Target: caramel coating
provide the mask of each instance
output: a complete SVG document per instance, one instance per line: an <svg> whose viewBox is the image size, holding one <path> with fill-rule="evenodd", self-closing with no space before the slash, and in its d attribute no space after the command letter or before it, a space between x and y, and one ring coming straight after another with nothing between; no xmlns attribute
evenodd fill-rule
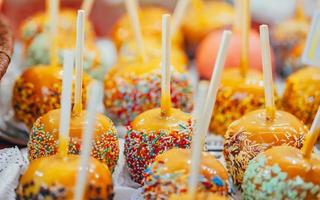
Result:
<svg viewBox="0 0 320 200"><path fill-rule="evenodd" d="M191 149L180 149L174 148L157 156L155 160L146 171L145 181L143 186L145 199L165 199L174 194L181 194L183 195L189 191L187 190L189 178L191 158ZM229 180L227 172L223 165L210 154L203 152L200 170L202 177L198 185L197 193L215 194L215 193L226 196L231 190L232 186Z"/></svg>
<svg viewBox="0 0 320 200"><path fill-rule="evenodd" d="M172 108L171 107L170 116L162 116L161 113L161 109L159 108L155 108L157 109L152 109L145 112L139 115L132 121L131 125L132 129L136 130L137 131L145 131L149 132L154 131L156 132L162 130L172 131L176 131L180 130L181 127L178 125L181 123L187 123L190 119L191 121L191 115L183 112L181 110Z"/></svg>
<svg viewBox="0 0 320 200"><path fill-rule="evenodd" d="M50 63L50 54L49 54L51 46L49 40L50 40L49 27L49 19L47 13L41 12L31 17L22 24L21 31L21 39L23 44L26 63L28 66L39 65L46 65ZM76 44L76 31L77 11L68 9L59 11L57 29L58 33L56 37L58 58L58 63L63 64L63 49L74 49ZM85 35L84 66L84 70L97 79L102 79L106 71L106 65L101 58L100 52L95 43L95 35L91 24L87 19L85 22Z"/></svg>
<svg viewBox="0 0 320 200"><path fill-rule="evenodd" d="M60 101L62 82L62 69L59 67L41 65L33 67L27 69L23 73L16 81L14 86L13 91L12 103L15 114L15 118L19 121L24 123L29 129L37 118L43 115L49 111L60 107ZM90 81L91 80L88 75L84 74L83 79L83 105L85 105L86 92L86 88Z"/></svg>
<svg viewBox="0 0 320 200"><path fill-rule="evenodd" d="M283 109L293 114L298 118L303 121L306 125L310 127L320 104L320 68L314 67L309 67L302 69L293 74L287 79L286 84L286 88L282 100Z"/></svg>
<svg viewBox="0 0 320 200"><path fill-rule="evenodd" d="M120 76L125 77L129 75L141 76L152 72L158 69L161 69L161 59L159 56L158 58L154 58L147 61L148 62L144 62L141 60L135 60L132 62L125 62L125 60L120 60L120 62L114 67L115 71L110 75L116 76ZM181 73L185 72L186 70L185 66L177 65L179 66L173 66L174 69Z"/></svg>
<svg viewBox="0 0 320 200"><path fill-rule="evenodd" d="M320 199L320 159L319 155L312 154L310 159L304 158L302 151L296 148L288 146L280 146L271 148L260 154L250 162L244 176L243 191L244 189L244 199L286 199L303 200Z"/></svg>
<svg viewBox="0 0 320 200"><path fill-rule="evenodd" d="M155 108L142 113L133 120L129 128L125 139L124 154L126 158L128 169L132 179L138 183L142 183L145 169L151 164L156 156L172 148L189 148L191 142L192 128L191 115L183 112L177 109L171 108L170 116L161 116L161 108Z"/></svg>
<svg viewBox="0 0 320 200"><path fill-rule="evenodd" d="M136 46L136 41L134 40L129 40L123 44L119 50L119 60L125 64L127 63L129 64L133 62L134 63L138 61L142 62L141 61L141 58L139 52L139 51ZM157 40L153 38L144 38L144 42L146 55L148 59L154 60L155 58L160 64L160 62L162 51L161 43ZM182 48L173 46L173 48L171 48L171 64L177 68L185 69L188 64L188 60L187 56Z"/></svg>
<svg viewBox="0 0 320 200"><path fill-rule="evenodd" d="M17 192L18 199L24 200L31 199L74 199L74 188L76 184L77 175L79 169L80 157L76 155L70 155L63 157L58 154L53 156L46 157L34 160L29 166L22 176L16 192ZM85 187L84 199L113 199L113 188L111 175L106 165L104 165L95 159L90 158L89 165L87 169L87 183Z"/></svg>
<svg viewBox="0 0 320 200"><path fill-rule="evenodd" d="M305 65L301 61L301 56L303 52L308 32L310 28L310 24L309 20L303 19L297 19L293 18L295 19L290 19L277 24L272 30L271 37L272 42L274 47L276 58L276 65L281 75L286 76L290 74L298 69L303 67Z"/></svg>
<svg viewBox="0 0 320 200"><path fill-rule="evenodd" d="M204 1L203 11L202 9L199 14L194 7L190 6L190 8L185 15L186 16L183 23L182 28L183 33L188 46L191 48L193 48L210 32L216 29L219 29L228 26L232 25L234 18L234 11L233 7L229 4L222 1Z"/></svg>
<svg viewBox="0 0 320 200"><path fill-rule="evenodd" d="M229 125L230 124L244 115L249 112L264 107L264 89L263 85L262 76L260 72L253 70L249 70L246 78L243 78L240 74L238 69L228 69L223 72L222 76L221 85L218 92L214 111L211 119L210 126L210 130L215 134L221 135L223 136L226 132Z"/></svg>
<svg viewBox="0 0 320 200"><path fill-rule="evenodd" d="M108 115L116 124L127 125L137 116L143 112L156 107L159 107L161 95L161 73L160 58L155 59L151 59L146 62L142 62L140 59L133 62L121 62L112 68L106 76L104 83L104 103ZM171 96L172 106L180 109L186 112L191 112L193 105L193 89L186 72L185 67L180 65L172 69L171 78Z"/></svg>
<svg viewBox="0 0 320 200"><path fill-rule="evenodd" d="M30 139L28 143L28 155L30 160L32 160L46 156L52 155L57 152L59 135L60 109L50 111L36 120L32 128L30 135ZM95 158L108 165L109 168L112 172L115 166L116 166L119 154L119 143L116 128L110 119L101 114L97 114L96 119L95 130L93 136L93 145L91 155ZM69 153L75 154L79 154L82 140L82 134L87 123L86 118L86 111L82 111L82 112L71 117L69 138L70 136L69 149Z"/></svg>
<svg viewBox="0 0 320 200"><path fill-rule="evenodd" d="M284 111L276 110L275 117L273 121L266 120L266 109L261 109L249 113L244 116L230 125L225 136L224 151L224 155L226 162L227 168L232 177L235 184L240 185L242 182L244 172L247 167L249 161L253 159L258 154L274 146L287 145L301 149L304 136L308 133L308 129L293 115Z"/></svg>
<svg viewBox="0 0 320 200"><path fill-rule="evenodd" d="M34 37L41 33L45 31L49 28L49 18L46 12L40 12L26 19L22 24L20 32L20 37L26 48L27 48ZM59 11L58 27L58 31L60 36L71 38L75 38L76 34L76 28L77 12L74 10L67 9ZM95 38L95 34L94 34L92 25L86 19L85 24L86 29L85 30L86 37L89 41ZM64 42L70 42L65 40Z"/></svg>
<svg viewBox="0 0 320 200"><path fill-rule="evenodd" d="M27 66L40 65L46 65L50 63L50 49L51 47L49 42L46 41L50 40L50 35L46 32L38 34L31 42L29 46L25 48L25 52L26 62ZM86 40L84 46L85 44L84 57L84 65L83 67L85 71L93 75L91 76L97 77L96 71L102 70L105 68L104 64L101 60L101 55L93 40ZM66 49L74 49L76 44L76 39L75 35L65 34L67 35L59 34L56 39L57 43L57 53L59 65L63 63L63 51ZM104 77L101 74L99 77Z"/></svg>
<svg viewBox="0 0 320 200"><path fill-rule="evenodd" d="M158 41L159 44L161 44L162 28L162 14L166 14L171 12L161 7L148 6L150 7L145 7L141 8L138 12L142 34L144 38L153 38ZM130 20L126 12L122 17L121 16L113 28L112 34L112 38L115 44L118 49L122 47L126 42L132 40L134 36ZM173 46L183 47L183 37L181 32L177 31L172 37L172 42Z"/></svg>

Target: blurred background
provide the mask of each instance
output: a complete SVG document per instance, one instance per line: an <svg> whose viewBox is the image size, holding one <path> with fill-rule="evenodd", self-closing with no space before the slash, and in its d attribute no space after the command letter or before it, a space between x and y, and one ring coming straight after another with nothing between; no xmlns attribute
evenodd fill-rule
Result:
<svg viewBox="0 0 320 200"><path fill-rule="evenodd" d="M296 2L296 0L252 0L251 5L253 25L260 23L275 23L290 18L294 13ZM96 33L101 37L110 35L112 26L125 10L122 0L95 0L93 7L93 11L90 16L91 21L93 22ZM45 9L45 0L4 0L0 1L2 5L1 9L2 13L8 17L15 32L15 36L18 36L18 28L21 22L34 13ZM176 0L140 0L140 5L159 5L168 8L172 10L176 3ZM319 7L319 0L304 0L304 7L306 14L310 15ZM82 0L61 0L62 7L80 8ZM228 2L233 3L233 0L228 0Z"/></svg>

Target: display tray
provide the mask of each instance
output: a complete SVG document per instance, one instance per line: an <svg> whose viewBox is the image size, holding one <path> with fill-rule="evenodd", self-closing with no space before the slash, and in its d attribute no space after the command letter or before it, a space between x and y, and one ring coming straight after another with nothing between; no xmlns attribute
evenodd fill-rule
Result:
<svg viewBox="0 0 320 200"><path fill-rule="evenodd" d="M12 89L14 82L24 69L24 64L22 61L21 45L17 43L15 46L15 52L12 58L12 61L8 70L0 84L0 113L2 117L0 119L0 138L9 141L14 144L21 145L27 145L28 137L29 130L25 126L25 125L14 120L14 115L11 104ZM6 199L15 199L15 189L17 186L20 175L28 165L28 162L26 149L11 148L0 150L0 177L7 177L6 182L0 185L0 196ZM142 190L141 186L133 182L130 177L126 166L123 151L124 138L126 134L126 127L121 126L117 127L120 140L120 150L119 159L113 175L113 179L115 196L114 200L138 200L142 199L141 194ZM221 163L225 165L225 163L222 151L224 142L223 137L209 133L206 140L205 150L221 161ZM111 42L106 40L102 40L97 42L103 52L102 53L109 56L110 66L116 59L114 48ZM193 87L195 89L198 83L199 78L194 66L190 68L190 76ZM277 80L276 83L278 94L282 94L284 83L282 80ZM238 190L235 196L229 197L233 199L241 199L241 194ZM100 108L100 112L104 112L103 106L101 101ZM6 160L7 156L11 158L11 161Z"/></svg>
<svg viewBox="0 0 320 200"><path fill-rule="evenodd" d="M27 153L26 149L9 148L7 149L0 150L0 177L7 177L6 181L2 184L0 184L0 196L8 200L15 200L15 190L17 186L18 182L20 176L29 164L27 157ZM132 181L130 177L126 166L125 161L123 154L123 150L124 140L120 138L120 150L119 159L115 170L112 175L113 182L114 186L114 200L141 200L143 199L141 195L142 189L140 185ZM214 150L209 153L211 153L224 164L225 163L221 151ZM232 197L232 199L239 199L239 194Z"/></svg>

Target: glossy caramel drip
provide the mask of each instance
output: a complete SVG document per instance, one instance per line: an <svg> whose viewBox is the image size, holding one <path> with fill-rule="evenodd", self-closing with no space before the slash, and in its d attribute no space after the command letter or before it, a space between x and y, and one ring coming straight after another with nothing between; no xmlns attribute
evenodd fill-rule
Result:
<svg viewBox="0 0 320 200"><path fill-rule="evenodd" d="M65 194L65 199L72 199L73 195L74 188L79 168L80 156L76 155L61 156L58 154L56 155L42 158L32 161L20 180L19 186L16 192L20 195L35 194L41 193L41 188L43 187L49 189L50 187L54 188L63 187ZM109 171L107 166L92 158L90 158L87 173L88 171L88 179L85 194L85 199L89 199L90 188L100 188L101 195L105 197L109 196L108 191L104 188L108 186L112 188L112 183L111 174Z"/></svg>
<svg viewBox="0 0 320 200"><path fill-rule="evenodd" d="M132 121L131 125L133 130L140 131L144 130L147 131L153 131L166 130L171 131L175 130L179 131L181 129L180 125L182 124L186 125L191 118L191 115L183 112L179 109L171 108L170 116L162 116L161 114L161 110L160 108L156 108L146 111L139 115Z"/></svg>
<svg viewBox="0 0 320 200"><path fill-rule="evenodd" d="M235 68L231 69L228 69L223 72L221 81L222 85L226 87L230 87L234 88L235 91L244 92L249 92L255 94L263 94L264 92L264 88L263 84L262 75L261 73L255 70L251 69L247 71L247 74L245 78L242 77L239 71L239 69Z"/></svg>
<svg viewBox="0 0 320 200"><path fill-rule="evenodd" d="M160 173L163 174L171 173L175 172L180 171L186 174L189 174L190 167L191 161L190 162L191 154L191 150L189 149L172 149L156 157L155 162L163 163L166 166L162 168L161 169ZM210 180L216 175L220 177L223 180L228 180L228 175L226 170L222 164L210 154L204 152L202 153L201 168L201 174Z"/></svg>
<svg viewBox="0 0 320 200"><path fill-rule="evenodd" d="M37 95L41 95L42 93L46 93L46 88L51 88L54 84L58 84L61 85L62 77L62 70L60 67L56 67L45 65L41 65L29 68L25 71L23 73L20 78L25 81L27 83L31 83L33 86L34 90Z"/></svg>
<svg viewBox="0 0 320 200"><path fill-rule="evenodd" d="M287 140L287 137L290 136L299 137L302 133L306 133L307 129L296 117L289 113L284 111L276 110L275 113L275 117L273 121L266 120L266 109L260 109L255 111L254 111L247 114L238 120L234 122L229 126L228 131L230 133L234 133L245 132L247 135L247 139L251 141L255 141L260 144L269 143L275 145L282 140Z"/></svg>
<svg viewBox="0 0 320 200"><path fill-rule="evenodd" d="M305 182L311 182L316 185L320 185L320 181L319 177L320 171L320 156L315 154L311 155L310 159L305 159L303 155L302 151L296 148L287 146L280 146L271 148L263 153L267 159L266 165L278 164L281 169L287 173L289 178L294 178L299 175Z"/></svg>
<svg viewBox="0 0 320 200"><path fill-rule="evenodd" d="M41 122L40 123L44 125L44 128L46 132L52 133L52 134L56 140L57 140L59 136L58 131L59 133L60 113L60 109L56 109L49 112L40 118ZM82 112L77 115L72 115L70 123L70 134L69 132L70 137L81 138L82 138L82 133L84 129L87 124L86 118L87 113L84 109ZM108 118L101 114L97 114L96 117L96 122L94 134L94 138L100 136L96 134L101 134L106 132L111 129L113 129L113 125L112 121Z"/></svg>

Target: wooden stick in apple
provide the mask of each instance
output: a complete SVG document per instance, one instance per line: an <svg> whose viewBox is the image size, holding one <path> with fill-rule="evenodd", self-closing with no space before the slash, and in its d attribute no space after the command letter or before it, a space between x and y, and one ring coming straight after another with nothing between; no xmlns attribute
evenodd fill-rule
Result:
<svg viewBox="0 0 320 200"><path fill-rule="evenodd" d="M260 28L260 33L261 51L262 57L263 75L264 79L265 97L265 101L267 117L267 120L273 120L275 116L275 109L276 111L274 100L274 89L272 73L272 68L270 50L269 32L268 27L267 25L261 25Z"/></svg>
<svg viewBox="0 0 320 200"><path fill-rule="evenodd" d="M231 36L231 31L224 31L223 34L222 39L216 60L213 73L211 79L207 96L203 111L199 120L196 126L195 133L192 140L192 158L190 179L189 183L188 190L194 198L198 182L198 176L200 168L201 158L201 153L203 149L204 139L207 133L209 126L210 121L214 107L217 94L220 83L221 78L221 74L224 66Z"/></svg>
<svg viewBox="0 0 320 200"><path fill-rule="evenodd" d="M89 96L87 106L87 113L86 118L87 120L87 124L84 131L81 150L80 161L80 165L75 188L75 200L82 200L85 192L85 188L87 177L87 170L89 163L91 148L92 146L93 134L95 127L95 123L97 111L97 106L95 106L99 103L100 97L100 91L101 91L97 82L95 82L90 85Z"/></svg>
<svg viewBox="0 0 320 200"><path fill-rule="evenodd" d="M49 30L50 30L49 34L51 45L50 52L50 62L51 66L57 66L58 64L58 47L57 40L58 28L57 28L59 12L59 0L47 0L47 11L49 18Z"/></svg>
<svg viewBox="0 0 320 200"><path fill-rule="evenodd" d="M79 114L82 110L82 84L83 70L83 66L84 58L83 60L84 50L84 26L85 14L83 10L79 10L78 13L77 19L76 44L76 58L75 62L76 68L75 89L74 98L74 103L73 114L75 115Z"/></svg>
<svg viewBox="0 0 320 200"><path fill-rule="evenodd" d="M244 77L245 78L246 77L249 65L249 35L251 19L250 18L250 0L242 0L241 3L240 8L241 6L241 14L240 18L241 22L241 49L240 68L240 72L243 78Z"/></svg>
<svg viewBox="0 0 320 200"><path fill-rule="evenodd" d="M162 59L161 63L162 67L162 71L161 90L161 115L166 116L170 115L171 105L170 83L170 55L171 47L170 26L170 14L166 14L162 16Z"/></svg>
<svg viewBox="0 0 320 200"><path fill-rule="evenodd" d="M132 26L137 46L141 57L144 62L147 59L146 54L143 39L143 37L140 24L138 12L138 6L136 0L125 0L126 9L128 13L131 22L131 26Z"/></svg>
<svg viewBox="0 0 320 200"><path fill-rule="evenodd" d="M59 131L59 140L58 153L59 153L64 156L67 155L68 151L69 135L70 120L71 114L71 106L72 84L72 76L73 72L74 58L73 54L70 50L66 50L64 53L63 66L63 81L62 85L61 106L61 111Z"/></svg>

